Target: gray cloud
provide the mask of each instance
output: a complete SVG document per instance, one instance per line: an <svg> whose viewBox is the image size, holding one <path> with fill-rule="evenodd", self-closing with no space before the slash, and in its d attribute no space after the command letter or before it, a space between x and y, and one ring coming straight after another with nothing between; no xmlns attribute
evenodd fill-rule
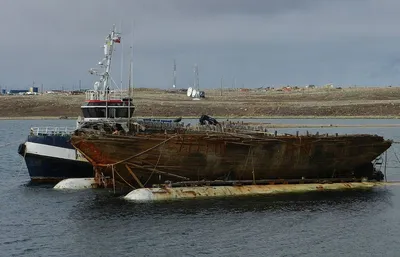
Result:
<svg viewBox="0 0 400 257"><path fill-rule="evenodd" d="M272 1L256 0L249 1L235 0L229 0L215 1L211 0L199 1L191 1L178 0L173 2L178 11L188 14L188 16L192 15L199 16L209 16L230 15L234 14L239 15L251 16L255 15L262 16L271 15L275 16L283 12L287 12L292 10L305 9L309 8L313 4L317 4L322 1L314 0L299 1L293 0Z"/></svg>
<svg viewBox="0 0 400 257"><path fill-rule="evenodd" d="M393 0L341 0L337 1L323 0L204 0L200 1L184 0L145 0L141 1L69 0L4 0L0 9L0 30L3 34L0 46L2 74L0 84L24 87L34 79L48 87L57 87L61 84L71 85L80 79L90 88L94 78L86 73L101 57L103 40L113 23L119 24L122 20L124 66L126 71L129 50L128 46L132 43L132 23L134 23L135 81L138 86L168 87L171 83L173 58L178 62L178 84L184 88L193 81L193 63L199 63L201 86L208 87L218 86L221 75L231 82L235 76L238 84L253 86L276 84L301 84L333 82L339 84L379 84L397 83L397 77L392 70L381 69L400 55L398 48L400 40L396 25L400 19L397 14L400 2ZM118 48L114 64L114 76L119 78L121 48Z"/></svg>

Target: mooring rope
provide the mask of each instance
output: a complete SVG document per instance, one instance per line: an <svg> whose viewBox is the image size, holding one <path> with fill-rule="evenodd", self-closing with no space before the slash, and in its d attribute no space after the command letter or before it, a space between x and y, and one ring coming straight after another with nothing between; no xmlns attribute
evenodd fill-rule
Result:
<svg viewBox="0 0 400 257"><path fill-rule="evenodd" d="M177 137L179 135L175 135L152 147L142 152L127 158L117 162L110 164L104 165L102 166L116 165L127 161L133 158L137 157L146 153L164 144L170 140Z"/></svg>
<svg viewBox="0 0 400 257"><path fill-rule="evenodd" d="M11 145L13 143L6 143L8 144L0 145L0 147L5 147Z"/></svg>
<svg viewBox="0 0 400 257"><path fill-rule="evenodd" d="M393 152L398 162L400 163L400 160L398 156L394 150Z"/></svg>
<svg viewBox="0 0 400 257"><path fill-rule="evenodd" d="M112 165L112 172L113 186L113 191L115 195L115 180L114 171L115 173L114 165Z"/></svg>
<svg viewBox="0 0 400 257"><path fill-rule="evenodd" d="M157 161L155 166L154 167L152 172L146 181L143 185L146 186L146 185L149 181L153 175L154 173L155 172L160 160L162 152L163 152L165 145L165 141L160 151L160 153Z"/></svg>
<svg viewBox="0 0 400 257"><path fill-rule="evenodd" d="M133 189L137 189L136 188L126 181L118 172L118 171L115 170L115 173L129 186Z"/></svg>
<svg viewBox="0 0 400 257"><path fill-rule="evenodd" d="M26 153L27 152L25 148L24 155L23 154L21 162L18 172L19 174L22 170L23 164L25 159Z"/></svg>
<svg viewBox="0 0 400 257"><path fill-rule="evenodd" d="M256 181L255 177L254 162L254 150L251 151L252 155L252 171L253 183L255 186L256 182L254 181Z"/></svg>
<svg viewBox="0 0 400 257"><path fill-rule="evenodd" d="M11 142L1 145L0 146L1 147L5 147L10 145L17 144L21 142L20 140Z"/></svg>
<svg viewBox="0 0 400 257"><path fill-rule="evenodd" d="M241 174L246 171L249 158L251 150L252 150L252 146L249 146L249 149L245 164L243 171L242 170Z"/></svg>
<svg viewBox="0 0 400 257"><path fill-rule="evenodd" d="M385 156L384 171L384 177L386 183L387 181L387 151L385 151Z"/></svg>

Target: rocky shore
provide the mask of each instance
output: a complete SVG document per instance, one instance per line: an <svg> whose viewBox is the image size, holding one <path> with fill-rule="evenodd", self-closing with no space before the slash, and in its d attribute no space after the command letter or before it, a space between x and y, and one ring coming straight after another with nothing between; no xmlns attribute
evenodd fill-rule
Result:
<svg viewBox="0 0 400 257"><path fill-rule="evenodd" d="M346 118L400 118L400 87L383 87L381 88L353 88L335 89L331 88L311 89L299 89L287 91L267 90L263 89L253 90L224 90L221 97L221 90L205 90L206 98L199 101L193 101L183 92L174 92L156 89L134 89L134 98L137 116L154 117L198 117L203 114L219 117L239 118L258 117L262 118L275 117L300 118L331 118L335 117ZM81 115L80 107L84 100L84 95L52 94L42 95L14 95L0 96L0 119L21 118L29 119L42 118L69 118Z"/></svg>

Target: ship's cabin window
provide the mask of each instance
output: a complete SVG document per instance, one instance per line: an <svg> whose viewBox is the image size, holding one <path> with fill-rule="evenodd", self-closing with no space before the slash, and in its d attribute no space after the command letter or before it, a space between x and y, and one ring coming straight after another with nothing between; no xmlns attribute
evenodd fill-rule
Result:
<svg viewBox="0 0 400 257"><path fill-rule="evenodd" d="M129 102L124 102L120 101L122 102L108 102L107 104L108 114L108 118L128 118L128 113L129 107L131 113L131 117L133 116L134 108L133 104L131 102L131 107L130 107L129 106ZM106 103L105 101L103 102L88 102L81 108L82 110L83 116L86 118L106 118Z"/></svg>
<svg viewBox="0 0 400 257"><path fill-rule="evenodd" d="M86 106L107 106L105 105L112 106L122 106L125 104L121 101L122 102L108 102L108 104L104 101L100 102L90 102L86 103Z"/></svg>

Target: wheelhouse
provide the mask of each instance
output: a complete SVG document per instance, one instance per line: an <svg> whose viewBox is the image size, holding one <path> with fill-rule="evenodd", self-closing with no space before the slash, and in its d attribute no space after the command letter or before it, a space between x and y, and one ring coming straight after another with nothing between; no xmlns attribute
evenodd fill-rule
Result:
<svg viewBox="0 0 400 257"><path fill-rule="evenodd" d="M134 110L135 108L132 102L132 99L126 98L121 99L109 100L86 100L85 104L81 108L84 118L128 118L133 116Z"/></svg>

